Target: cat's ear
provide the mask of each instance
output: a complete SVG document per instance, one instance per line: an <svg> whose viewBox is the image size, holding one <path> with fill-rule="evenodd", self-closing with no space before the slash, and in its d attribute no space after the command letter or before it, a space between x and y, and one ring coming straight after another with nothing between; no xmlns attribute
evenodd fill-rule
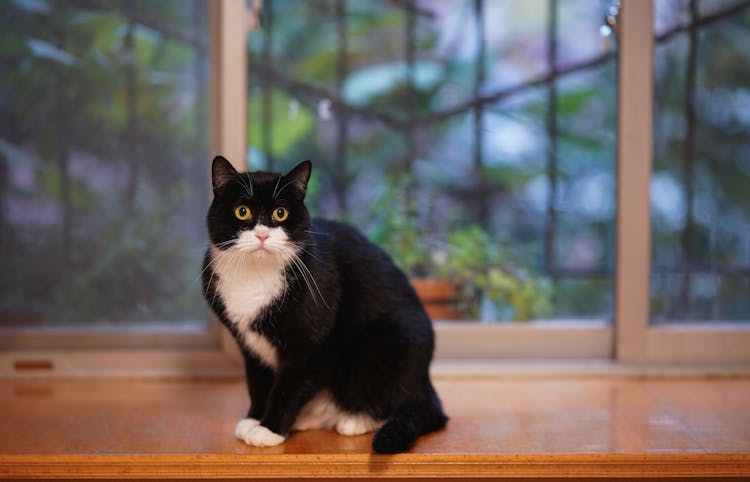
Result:
<svg viewBox="0 0 750 482"><path fill-rule="evenodd" d="M213 159L212 168L212 182L213 190L215 193L225 184L235 178L238 174L238 172L227 159L222 156L217 156Z"/></svg>
<svg viewBox="0 0 750 482"><path fill-rule="evenodd" d="M308 160L302 162L289 172L284 178L302 195L302 198L304 198L307 190L307 186L311 175L312 163Z"/></svg>

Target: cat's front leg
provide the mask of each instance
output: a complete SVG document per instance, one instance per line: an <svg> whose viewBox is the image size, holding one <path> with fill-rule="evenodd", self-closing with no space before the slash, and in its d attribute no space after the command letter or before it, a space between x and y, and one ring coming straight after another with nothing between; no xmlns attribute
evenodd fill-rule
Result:
<svg viewBox="0 0 750 482"><path fill-rule="evenodd" d="M245 370L248 393L251 404L247 413L248 418L253 418L260 420L265 413L268 401L274 382L274 374L273 370L262 362L255 356L251 354L244 354Z"/></svg>
<svg viewBox="0 0 750 482"><path fill-rule="evenodd" d="M238 423L236 436L242 440L247 444L257 447L267 447L280 445L285 441L287 437L276 433L256 421L258 425L253 425L249 423L252 419L246 419Z"/></svg>
<svg viewBox="0 0 750 482"><path fill-rule="evenodd" d="M246 381L250 403L246 418L242 419L236 424L235 431L235 437L249 444L250 434L256 427L260 425L260 420L263 416L266 410L268 398L273 385L274 377L272 369L264 364L256 357L252 354L244 353ZM268 436L263 439L273 439Z"/></svg>
<svg viewBox="0 0 750 482"><path fill-rule="evenodd" d="M235 429L235 437L248 443L246 439L248 439L250 434L256 427L260 425L260 421L258 419L250 417L242 419L236 424Z"/></svg>
<svg viewBox="0 0 750 482"><path fill-rule="evenodd" d="M287 367L281 369L277 375L268 400L266 410L260 424L249 429L243 439L247 444L257 446L272 446L281 444L285 441L302 406L310 400L314 394L314 384L301 367Z"/></svg>

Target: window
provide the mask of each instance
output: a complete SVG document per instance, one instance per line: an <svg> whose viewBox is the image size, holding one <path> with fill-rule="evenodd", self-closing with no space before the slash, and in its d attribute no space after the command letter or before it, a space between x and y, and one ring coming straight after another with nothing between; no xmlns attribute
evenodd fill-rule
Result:
<svg viewBox="0 0 750 482"><path fill-rule="evenodd" d="M461 318L491 322L537 319L610 319L612 315L615 211L616 57L612 40L607 46L600 33L606 2L537 0L525 2L467 1L436 2L283 1L263 2L263 28L250 33L249 166L253 169L287 169L303 159L313 159L314 177L309 201L315 214L349 220L370 235L413 277L450 278L459 286L459 311L436 314L436 318Z"/></svg>
<svg viewBox="0 0 750 482"><path fill-rule="evenodd" d="M750 11L747 2L632 1L624 5L573 0L416 2L284 1L252 2L249 21L241 1L124 4L33 1L14 0L1 6L3 62L15 66L0 78L3 111L0 150L0 215L4 265L28 259L18 233L50 232L37 242L65 244L64 216L70 216L70 251L77 270L58 275L37 262L1 272L0 321L7 327L20 310L50 309L50 322L95 322L106 317L110 326L131 326L130 337L95 337L71 346L139 348L137 352L80 351L61 365L75 374L82 369L102 373L227 373L225 351L233 342L218 343L200 298L197 273L205 237L202 221L208 197L208 150L227 155L238 168L285 169L307 157L316 161L310 199L315 214L345 218L391 249L413 275L435 273L457 231L477 247L468 254L494 255L512 279L529 281L532 296L514 304L499 298L482 301L489 287L458 295L465 318L494 323L437 322L438 357L613 359L627 363L721 363L750 361L750 311L747 306L747 205L743 101L748 92L744 44ZM124 230L161 213L165 223L183 234L176 249L166 246L158 263L131 264L128 256L116 258L134 280L174 294L161 265L184 282L195 280L194 294L168 305L140 303L138 283L119 284L134 291L115 309L97 309L98 298L74 307L82 316L51 310L55 298L20 289L18 278L51 280L66 291L85 281L118 300L117 281L95 277L106 230L119 228L128 235L116 240L139 255L141 232ZM31 332L23 339L3 330L0 371L12 366L17 348L41 347L58 332ZM68 95L86 92L64 128L73 135L62 138L55 115L62 83ZM398 247L404 240L387 236L395 232L416 235L428 249L414 259ZM143 150L132 207L127 198L133 150ZM138 322L167 321L160 343ZM128 118L128 76L141 106ZM37 209L28 217L12 217L22 203ZM194 339L175 337L178 328L193 327ZM51 34L69 25L68 45ZM96 74L75 78L71 72L84 65ZM65 143L69 144L66 181L61 168ZM684 128L692 122L692 162ZM609 36L601 22L617 20ZM166 346L193 350L142 351ZM28 78L35 68L48 75ZM55 31L30 18L59 26ZM38 97L16 97L26 89Z"/></svg>
<svg viewBox="0 0 750 482"><path fill-rule="evenodd" d="M745 113L750 105L747 81L750 76L750 57L741 39L750 33L750 9L741 2L679 2L658 0L655 4L655 40L654 171L651 184L653 247L652 252L652 323L661 324L673 321L750 321L750 194L750 170L747 157L750 122Z"/></svg>
<svg viewBox="0 0 750 482"><path fill-rule="evenodd" d="M201 221L209 194L205 166L209 153L208 68L209 62L206 5L203 1L115 4L104 2L46 2L7 1L0 8L4 68L0 86L2 93L2 133L0 137L0 230L3 255L0 259L0 323L4 327L56 327L78 325L121 328L131 324L207 327L208 315L200 296L198 272L206 240Z"/></svg>
<svg viewBox="0 0 750 482"><path fill-rule="evenodd" d="M202 0L157 2L62 2L13 0L0 5L2 74L0 78L0 252L0 363L3 374L26 376L25 366L63 374L99 373L109 375L136 373L170 375L181 373L220 373L227 370L226 357L215 351L220 345L219 333L201 299L199 270L206 237L201 225L209 195L206 163L210 142L209 64L212 60L208 17L209 5Z"/></svg>
<svg viewBox="0 0 750 482"><path fill-rule="evenodd" d="M673 323L658 323L672 293L685 293L687 301L698 293L691 288L664 292L662 266L652 262L652 254L657 259L671 248L683 256L675 235L669 244L660 245L669 226L655 225L652 245L650 192L661 191L654 199L654 225L659 224L659 204L667 198L665 186L671 185L676 199L700 186L703 191L703 207L727 201L721 192L729 185L719 186L711 170L695 185L686 174L687 183L679 184L681 163L675 163L674 158L691 160L690 149L675 148L665 135L679 123L679 115L668 124L663 117L669 113L670 99L675 95L670 88L658 94L659 72L665 72L657 55L664 54L653 46L685 30L696 39L698 27L742 14L749 4L704 3L717 10L699 20L697 2L692 2L688 19L674 22L672 29L658 33L663 23L658 23L655 36L653 2L632 2L625 6L620 38L620 107L618 135L618 249L616 307L616 358L628 362L712 363L750 361L750 323L727 324L715 323L685 324L686 318L676 319L674 315L664 316ZM694 116L692 123L686 121L679 146L701 146ZM690 277L697 257L685 254L686 263L679 266L678 278ZM694 230L687 222L688 229L672 228L685 239L691 239L698 231L707 232L704 226ZM702 71L714 86L727 82L716 72ZM669 215L689 220L691 216L682 216L679 199ZM676 65L677 72L697 69L694 56L691 67ZM720 280L714 270L708 284L715 286ZM714 167L719 171L725 168L734 169L731 163ZM648 280L653 276L658 279L651 291ZM745 21L738 17L728 21L741 24ZM697 113L693 108L687 108L688 117ZM692 156L694 168L698 159L694 149ZM685 95L683 105L690 103L690 95ZM682 205L686 212L693 203L688 202ZM712 253L703 246L703 255ZM724 51L731 56L732 47ZM656 173L652 179L652 164ZM652 105L661 106L654 111Z"/></svg>

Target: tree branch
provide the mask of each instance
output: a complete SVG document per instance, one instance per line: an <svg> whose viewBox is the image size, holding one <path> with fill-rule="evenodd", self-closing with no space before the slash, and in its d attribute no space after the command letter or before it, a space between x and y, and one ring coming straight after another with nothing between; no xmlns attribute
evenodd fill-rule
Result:
<svg viewBox="0 0 750 482"><path fill-rule="evenodd" d="M254 65L254 70L267 75L275 81L278 87L298 96L302 102L315 110L322 99L330 99L337 109L343 109L363 119L376 120L393 129L404 129L409 123L403 118L366 106L354 106L328 90L289 77L270 66ZM572 64L520 83L458 104L450 108L412 119L415 125L431 125L486 104L494 103L517 94L531 88L542 86L557 78L599 66L614 58L616 54L608 52L584 61ZM193 32L171 26L140 12L134 12L132 17L134 21L158 32L170 39L184 43L198 49L208 49L208 43L205 38ZM655 37L656 43L661 43L693 27L699 27L711 24L739 13L750 6L750 0L722 9L683 25L679 25L663 32ZM71 4L79 8L125 15L121 8L99 0L66 0ZM421 9L412 13L429 16L434 13ZM391 2L398 6L408 5L401 1L396 0Z"/></svg>
<svg viewBox="0 0 750 482"><path fill-rule="evenodd" d="M404 128L406 124L403 120L391 115L366 106L355 106L346 102L343 98L324 88L291 78L270 66L255 63L252 68L260 75L266 75L272 82L274 86L292 94L315 112L320 101L324 99L329 99L337 111L344 109L349 113L354 113L360 118L378 121L391 128L397 130Z"/></svg>
<svg viewBox="0 0 750 482"><path fill-rule="evenodd" d="M206 37L189 29L177 27L172 23L167 23L146 14L141 9L132 9L132 13L125 8L119 6L106 1L96 0L66 0L66 4L85 10L119 15L132 20L136 23L151 29L170 39L190 46L203 52L207 52L209 46Z"/></svg>
<svg viewBox="0 0 750 482"><path fill-rule="evenodd" d="M655 42L660 43L664 42L679 34L695 28L706 26L737 14L750 7L750 1L746 1L724 9L719 10L710 15L695 18L686 24L675 26L655 36Z"/></svg>

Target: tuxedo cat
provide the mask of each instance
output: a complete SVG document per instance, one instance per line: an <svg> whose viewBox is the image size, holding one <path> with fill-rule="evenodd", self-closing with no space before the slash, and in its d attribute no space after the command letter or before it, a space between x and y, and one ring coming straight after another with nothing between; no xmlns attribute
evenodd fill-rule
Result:
<svg viewBox="0 0 750 482"><path fill-rule="evenodd" d="M203 283L205 297L213 311L234 335L244 355L247 384L251 403L247 416L236 424L235 436L252 446L271 446L283 443L293 430L330 429L349 436L375 431L372 448L378 453L395 453L409 450L419 436L444 427L447 419L427 373L435 345L431 323L409 282L386 253L353 228L341 223L317 219L311 220L304 201L312 166L307 160L285 175L266 172L238 173L225 158L217 156L212 165L213 200L207 216L210 244L204 260Z"/></svg>

